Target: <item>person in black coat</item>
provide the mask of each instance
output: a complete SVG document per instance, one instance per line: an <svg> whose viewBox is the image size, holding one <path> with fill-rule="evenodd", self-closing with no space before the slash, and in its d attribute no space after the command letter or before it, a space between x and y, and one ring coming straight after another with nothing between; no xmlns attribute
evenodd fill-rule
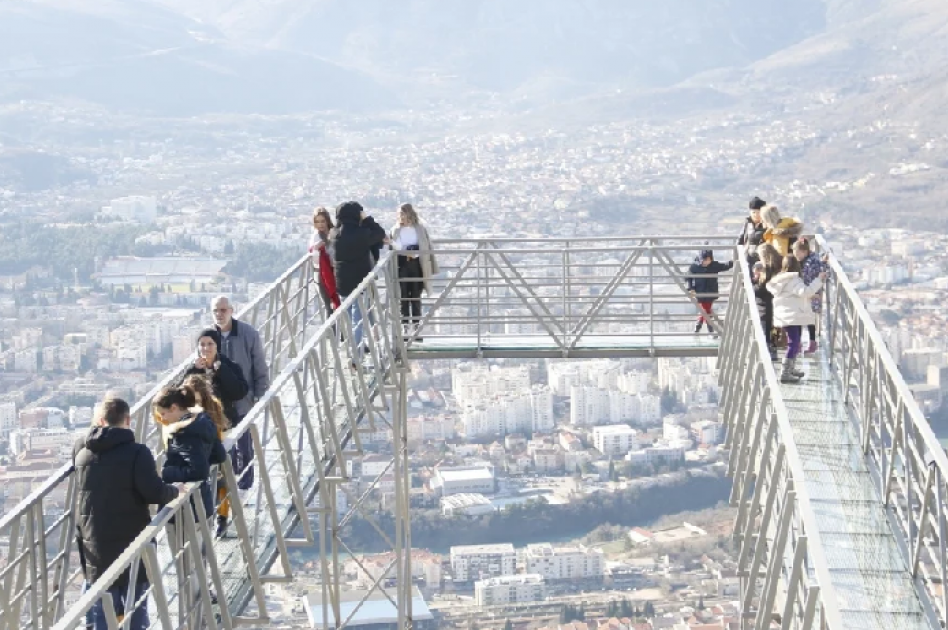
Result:
<svg viewBox="0 0 948 630"><path fill-rule="evenodd" d="M767 205L765 201L756 196L749 202L749 215L746 220L738 240L738 244L746 246L749 255L754 255L756 248L762 241L766 228L763 223L761 209Z"/></svg>
<svg viewBox="0 0 948 630"><path fill-rule="evenodd" d="M197 357L186 370L178 382L179 387L189 375L200 375L211 384L212 392L222 405L225 414L232 427L238 423L241 417L237 409L237 403L247 395L249 387L241 369L235 362L220 354L221 339L220 332L214 328L209 328L200 332L197 339Z"/></svg>
<svg viewBox="0 0 948 630"><path fill-rule="evenodd" d="M719 284L717 274L729 270L733 267L733 260L726 263L721 263L714 260L712 250L708 249L700 252L697 260L690 266L687 284L689 292L697 299L699 305L703 312L699 313L694 332L698 334L707 320L708 331L713 334L714 330L709 316L712 311L713 302L718 298Z"/></svg>
<svg viewBox="0 0 948 630"><path fill-rule="evenodd" d="M135 442L135 436L130 427L130 411L127 402L111 397L100 404L96 422L87 435L78 440L73 449L73 456L78 494L76 504L78 550L81 567L87 584L92 584L125 552L151 521L149 505L166 505L180 494L180 488L162 481L156 471L156 462L148 447ZM129 574L126 570L109 589L118 614L125 612ZM146 604L132 612L131 628L136 630L149 627ZM105 619L100 602L87 615L87 625L96 628L105 628ZM137 573L136 600L148 588L148 580L144 566L140 565Z"/></svg>
<svg viewBox="0 0 948 630"><path fill-rule="evenodd" d="M227 456L215 425L207 413L192 411L198 403L194 390L186 386L164 388L153 400L154 412L160 424L166 455L161 474L163 480L168 483L181 482L200 482L202 499L207 517L213 515L213 500L209 479L211 466L223 463Z"/></svg>
<svg viewBox="0 0 948 630"><path fill-rule="evenodd" d="M351 201L340 205L336 211L337 231L334 243L333 262L337 290L340 300L344 301L371 272L378 258L381 245L388 240L385 230L366 214L359 202ZM360 306L356 303L350 307L349 313L354 331L354 345L357 352L361 349L363 337L362 315Z"/></svg>

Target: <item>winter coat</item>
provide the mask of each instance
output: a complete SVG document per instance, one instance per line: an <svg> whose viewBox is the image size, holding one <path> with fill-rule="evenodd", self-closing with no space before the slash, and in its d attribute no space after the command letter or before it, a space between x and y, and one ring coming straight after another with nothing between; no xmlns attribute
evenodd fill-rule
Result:
<svg viewBox="0 0 948 630"><path fill-rule="evenodd" d="M352 293L371 272L378 254L373 255L373 251L377 251L386 237L385 230L370 217L360 221L358 209L344 204L337 217L340 224L337 230L334 255L332 262L335 275L335 283L338 294L342 299Z"/></svg>
<svg viewBox="0 0 948 630"><path fill-rule="evenodd" d="M804 224L798 220L790 217L786 217L781 219L776 228L766 230L763 240L773 245L782 256L786 256L790 254L791 246L802 233Z"/></svg>
<svg viewBox="0 0 948 630"><path fill-rule="evenodd" d="M80 562L86 580L93 583L109 568L147 526L151 520L149 505L165 505L178 496L178 489L163 482L157 473L155 459L147 446L135 442L134 433L128 428L95 426L76 443L73 450L73 461L77 482L76 513ZM129 574L126 570L115 584L122 589L128 585ZM148 581L144 566L140 566L137 575L137 583Z"/></svg>
<svg viewBox="0 0 948 630"><path fill-rule="evenodd" d="M821 261L819 256L815 253L811 252L802 263L802 279L805 284L810 284L817 279L820 273L829 270L829 266ZM811 307L814 313L820 313L822 310L822 290L811 299Z"/></svg>
<svg viewBox="0 0 948 630"><path fill-rule="evenodd" d="M767 228L762 223L754 223L749 216L746 220L741 233L738 239L738 244L747 247L749 254L753 254L758 244L763 242L763 238Z"/></svg>
<svg viewBox="0 0 948 630"><path fill-rule="evenodd" d="M809 300L822 288L822 281L817 277L810 285L806 285L798 273L790 272L782 272L768 282L766 286L773 296L774 316L774 326L781 328L791 326L807 326L816 323L816 319L810 305Z"/></svg>
<svg viewBox="0 0 948 630"><path fill-rule="evenodd" d="M689 269L689 275L699 275L703 277L688 278L687 284L689 291L694 291L697 295L696 297L699 302L712 302L718 298L719 286L717 275L718 273L729 270L733 267L733 260L726 263L721 263L717 261L712 261L707 267L703 266L698 262L693 263Z"/></svg>
<svg viewBox="0 0 948 630"><path fill-rule="evenodd" d="M255 399L263 396L269 387L269 372L266 361L263 344L258 331L249 324L233 319L231 331L226 338L221 334L220 355L230 360L239 367L249 389L245 396L235 403L237 418L243 418L252 407Z"/></svg>
<svg viewBox="0 0 948 630"><path fill-rule="evenodd" d="M341 302L337 291L332 260L335 248L334 239L335 231L330 232L329 238L324 240L318 231L314 230L308 250L312 256L317 271L318 282L329 298L333 308L338 308ZM319 243L323 243L323 247L317 247Z"/></svg>
<svg viewBox="0 0 948 630"><path fill-rule="evenodd" d="M244 414L239 414L238 405L248 394L249 387L241 369L235 362L222 355L218 355L219 367L215 370L207 370L196 367L193 362L181 378L181 383L189 375L197 375L207 378L215 397L220 401L225 415L232 426L238 425Z"/></svg>
<svg viewBox="0 0 948 630"><path fill-rule="evenodd" d="M165 443L166 456L161 475L163 480L168 483L191 482L201 482L201 493L206 515L210 517L213 513L213 500L211 487L208 482L211 466L223 463L227 456L218 434L217 428L207 413L203 412L194 415L188 414L178 422L168 425L162 426L162 438Z"/></svg>
<svg viewBox="0 0 948 630"><path fill-rule="evenodd" d="M439 272L439 267L435 256L432 252L432 245L426 229L423 224L417 223L414 227L416 231L418 239L418 250L430 252L419 254L421 265L424 289L426 293L430 295L431 291L430 282L431 277ZM397 242L401 232L401 226L396 226L392 231L390 238L392 242Z"/></svg>

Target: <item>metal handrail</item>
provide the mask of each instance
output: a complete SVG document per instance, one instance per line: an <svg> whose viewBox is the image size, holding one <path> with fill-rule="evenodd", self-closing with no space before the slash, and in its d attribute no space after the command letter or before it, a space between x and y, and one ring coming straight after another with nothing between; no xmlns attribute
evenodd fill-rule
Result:
<svg viewBox="0 0 948 630"><path fill-rule="evenodd" d="M269 388L223 442L226 450L249 432L255 445L254 464L258 471L257 515L251 518L237 500L231 503L245 570L240 569L247 586L222 592L221 575L228 569L214 550L223 544L215 540L205 560L195 546L188 554L175 555L175 540L209 540L206 518L193 522L191 503L181 496L159 512L149 526L76 604L70 607L56 623L55 630L72 629L99 600L109 609L108 588L126 571L143 561L153 597L166 609L168 601L187 599L178 609L177 627L183 624L181 617L204 619L213 607L209 588L193 593L169 593L163 583L171 573L180 581L199 563L205 564L221 603L219 625L231 630L241 609L253 598L258 603L258 623L266 620L264 573L279 559L286 578L290 576L287 533L299 525L303 530L307 547L315 542L305 511L317 496L327 504L326 479L345 477L344 451L351 442L358 444L358 424L374 422L364 404L354 404L349 398L360 397L365 404L383 396L382 387L388 382L397 356L404 351L395 332L400 325L386 314L389 309L387 287L391 285L394 257L388 253L330 317L325 320L272 381ZM369 378L362 378L363 367L355 358L353 345L342 340L339 331L352 340L356 325L351 319L349 309L359 301L365 322L375 317L375 325L363 331L373 366ZM237 477L229 459L222 466L229 495L238 497ZM163 551L172 558L166 566L161 566L158 559ZM188 491L200 504L199 483ZM328 417L320 415L331 406L341 408ZM267 420L272 420L269 442L264 433ZM294 453L294 431L303 450ZM314 399L317 418L312 418L308 407ZM310 470L302 471L298 463L305 457ZM330 400L332 393L345 390L340 400ZM174 523L185 524L185 533L174 530ZM295 401L296 411L285 411ZM346 365L352 361L355 373Z"/></svg>
<svg viewBox="0 0 948 630"><path fill-rule="evenodd" d="M0 592L9 595L8 599L0 600L0 628L21 628L18 612L24 603L28 604L34 628L47 628L63 610L66 586L75 580L80 571L70 568L71 551L74 544L73 485L73 465L69 462L55 471L51 477L0 519L0 532L9 533L8 563L0 579ZM271 369L279 369L297 341L294 337L305 338L311 319L319 317L319 310L309 313L313 279L312 263L308 255L301 258L236 314L238 319L262 322L261 337L271 361ZM160 390L178 378L188 365L188 360L170 372L131 408L133 428L141 441L160 451L158 435L151 417L151 401ZM51 495L60 492L65 494L65 504L51 512L44 504ZM22 540L31 527L34 540ZM40 527L48 518L55 523L50 527ZM31 579L24 578L30 572Z"/></svg>
<svg viewBox="0 0 948 630"><path fill-rule="evenodd" d="M806 556L819 586L819 598L825 623L824 627L830 630L837 630L844 627L827 562L823 555L823 548L818 527L806 486L802 460L794 440L788 412L782 397L778 378L773 366L763 329L757 322L758 313L749 264L744 247L739 247L739 280L744 298L739 307L746 317L752 318L750 329L753 339L753 354L769 394L767 398L777 425L779 438L786 452L784 460L791 481L796 480L791 486L795 495L793 507L803 525L803 535L807 536ZM770 611L761 611L768 615Z"/></svg>
<svg viewBox="0 0 948 630"><path fill-rule="evenodd" d="M831 256L827 295L832 309L827 309L829 349L834 368L833 373L845 398L847 407L859 423L863 452L880 484L881 493L890 524L904 552L919 595L929 614L936 617L942 626L948 624L948 476L948 457L908 387L880 332L838 260ZM824 249L826 243L820 236L817 240Z"/></svg>

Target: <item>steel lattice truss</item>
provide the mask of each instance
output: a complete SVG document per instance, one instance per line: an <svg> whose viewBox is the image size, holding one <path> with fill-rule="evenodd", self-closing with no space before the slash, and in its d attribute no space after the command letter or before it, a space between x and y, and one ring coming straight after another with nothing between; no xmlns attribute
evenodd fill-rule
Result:
<svg viewBox="0 0 948 630"><path fill-rule="evenodd" d="M734 534L740 550L742 624L764 630L777 620L782 628L933 628L946 619L946 459L839 263L832 258L821 331L823 350L809 362L806 384L783 387L776 377L757 318L747 262L729 238L647 237L596 239L488 239L438 242L435 247L442 268L417 329L406 331L401 324L397 256L391 252L331 317L323 313L310 259L303 258L237 316L260 329L271 368L271 388L227 438L227 447L248 433L254 443L257 484L243 492L228 460L220 470L232 500L233 535L213 542L206 519L190 517L190 500L197 488L163 508L123 557L84 595L78 596L79 572L74 555L74 477L70 465L60 470L0 521L4 567L0 571L0 628L74 628L100 598L111 628L122 627L105 589L127 568L149 574L151 620L165 629L267 624L266 584L293 581L292 548L318 548L322 628L344 628L370 596L390 600L402 629L412 626L412 583L406 400L409 360L424 358L718 356L733 502L739 509ZM721 274L721 294L711 320L722 339L690 334L701 295L688 294L688 267L698 249L715 248L719 259L737 259L733 274ZM389 464L357 494L350 488L351 463L362 457L364 435L389 435ZM389 554L382 568L365 566L347 541L346 529L355 518L367 523ZM132 409L137 435L160 455L157 431L150 414L152 396L184 369L180 366ZM340 564L347 557L372 587L353 605ZM372 499L384 488L391 500L385 524Z"/></svg>

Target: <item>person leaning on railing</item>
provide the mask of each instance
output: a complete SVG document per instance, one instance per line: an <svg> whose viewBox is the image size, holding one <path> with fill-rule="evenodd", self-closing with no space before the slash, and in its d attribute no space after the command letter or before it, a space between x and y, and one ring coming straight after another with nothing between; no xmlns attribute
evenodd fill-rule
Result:
<svg viewBox="0 0 948 630"><path fill-rule="evenodd" d="M801 274L804 284L809 285L823 273L829 271L828 259L827 255L821 257L811 250L809 240L801 237L792 245L793 254L801 264L802 270ZM822 288L811 300L811 305L815 321L807 326L809 343L803 354L812 355L817 351L818 347L816 324L822 311L822 297L823 293Z"/></svg>
<svg viewBox="0 0 948 630"><path fill-rule="evenodd" d="M399 207L396 225L393 229L390 236L392 247L395 251L422 252L417 254L400 254L397 261L400 286L402 322L406 336L413 336L417 331L417 327L421 319L421 299L422 291L430 295L430 278L439 272L427 230L412 205L405 203Z"/></svg>
<svg viewBox="0 0 948 630"><path fill-rule="evenodd" d="M733 268L734 262L721 263L714 260L713 251L709 249L700 250L698 257L689 269L689 276L687 284L690 293L697 301L700 308L694 334L700 333L703 325L707 322L708 332L714 334L711 316L714 301L718 299L719 285L717 275L722 272Z"/></svg>
<svg viewBox="0 0 948 630"><path fill-rule="evenodd" d="M384 229L370 216L366 214L361 204L353 200L340 205L336 210L337 229L333 254L333 265L337 290L341 300L345 301L351 293L355 291L364 279L371 273L377 259L377 249L388 239ZM362 345L364 336L363 323L363 314L357 299L348 309L353 329L353 358L359 357L363 350Z"/></svg>
<svg viewBox="0 0 948 630"><path fill-rule="evenodd" d="M77 529L77 547L87 590L122 554L151 522L150 505L166 505L184 491L184 485L176 486L162 481L157 472L154 456L147 446L135 442L135 436L130 427L130 409L126 401L116 398L108 398L100 404L92 429L74 445L73 456L78 491L76 507ZM130 575L127 569L107 590L120 617L134 603L126 601ZM108 626L100 599L87 613L86 626L98 630L107 630ZM129 630L143 630L148 627L147 602L142 602L132 614ZM140 600L148 587L148 578L144 565L139 565L134 592L135 601Z"/></svg>
<svg viewBox="0 0 948 630"><path fill-rule="evenodd" d="M332 260L334 253L334 238L335 234L334 225L329 212L325 207L319 207L315 212L313 218L314 227L308 249L316 268L319 289L325 310L325 315L327 319L340 304L340 299L337 291Z"/></svg>

